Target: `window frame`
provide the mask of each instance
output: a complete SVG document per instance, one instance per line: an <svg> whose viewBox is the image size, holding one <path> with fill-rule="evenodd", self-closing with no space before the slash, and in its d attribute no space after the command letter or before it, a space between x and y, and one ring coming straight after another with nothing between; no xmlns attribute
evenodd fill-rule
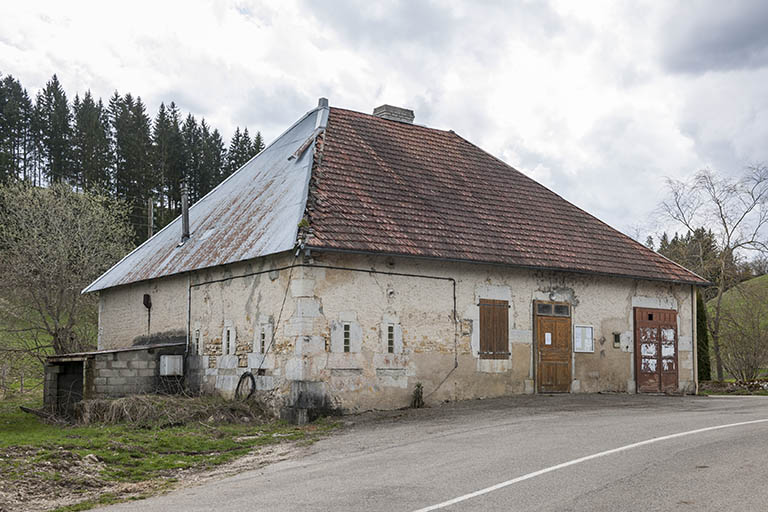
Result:
<svg viewBox="0 0 768 512"><path fill-rule="evenodd" d="M342 353L351 353L351 322L343 322L342 327Z"/></svg>
<svg viewBox="0 0 768 512"><path fill-rule="evenodd" d="M222 355L235 355L236 351L237 341L236 329L234 325L226 324L224 328L222 340Z"/></svg>
<svg viewBox="0 0 768 512"><path fill-rule="evenodd" d="M394 354L396 349L395 344L396 346L395 339L395 323L387 323L387 333L386 337L387 341L387 353Z"/></svg>
<svg viewBox="0 0 768 512"><path fill-rule="evenodd" d="M510 331L509 326L509 316L511 308L510 300L501 299L479 298L478 303L479 314L478 317L478 346L477 355L480 359L497 360L508 360L512 357L509 342ZM483 342L487 340L493 333L484 329L492 329L499 326L485 326L483 320L486 315L483 312L483 308L494 308L490 311L495 311L502 310L503 314L498 317L506 328L506 335L492 341L491 346L483 347ZM499 348L504 348L500 352Z"/></svg>
<svg viewBox="0 0 768 512"><path fill-rule="evenodd" d="M572 339L573 353L595 353L595 333L594 326L589 324L575 324L575 322L573 326ZM577 329L588 329L590 334L589 341L590 339L590 349L577 349L576 338L576 333ZM584 347L584 339L582 336L582 347Z"/></svg>

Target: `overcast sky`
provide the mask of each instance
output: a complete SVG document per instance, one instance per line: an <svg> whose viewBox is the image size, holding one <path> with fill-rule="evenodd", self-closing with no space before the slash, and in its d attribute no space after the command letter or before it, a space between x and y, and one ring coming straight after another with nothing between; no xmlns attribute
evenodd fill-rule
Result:
<svg viewBox="0 0 768 512"><path fill-rule="evenodd" d="M89 89L106 100L115 89L141 96L153 116L160 102L175 100L180 107L208 120L228 137L237 125L260 129L268 142L325 96L332 105L367 112L384 102L414 109L418 124L453 130L549 187L562 196L628 234L655 230L652 213L663 195L665 177L682 178L705 166L736 175L749 163L768 162L768 1L547 2L353 1L279 2L226 1L6 2L0 9L0 73L17 76L33 95L56 72L70 97Z"/></svg>

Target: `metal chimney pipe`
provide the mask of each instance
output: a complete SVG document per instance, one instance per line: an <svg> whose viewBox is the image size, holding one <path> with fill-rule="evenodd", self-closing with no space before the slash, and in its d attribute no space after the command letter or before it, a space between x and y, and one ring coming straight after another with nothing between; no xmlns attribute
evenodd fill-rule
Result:
<svg viewBox="0 0 768 512"><path fill-rule="evenodd" d="M190 237L189 224L189 218L188 197L187 186L184 181L181 186L182 219L182 231L181 242L183 243L187 241Z"/></svg>

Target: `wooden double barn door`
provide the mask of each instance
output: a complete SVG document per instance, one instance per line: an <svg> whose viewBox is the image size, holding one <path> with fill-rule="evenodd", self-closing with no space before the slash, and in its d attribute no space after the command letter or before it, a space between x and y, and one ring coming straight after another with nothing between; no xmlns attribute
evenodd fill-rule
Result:
<svg viewBox="0 0 768 512"><path fill-rule="evenodd" d="M539 393L570 392L571 386L571 318L563 316L548 316L536 314L536 334L537 357L536 371L537 389Z"/></svg>
<svg viewBox="0 0 768 512"><path fill-rule="evenodd" d="M673 392L678 390L678 348L677 313L673 310L635 308L635 364L637 388L639 392Z"/></svg>

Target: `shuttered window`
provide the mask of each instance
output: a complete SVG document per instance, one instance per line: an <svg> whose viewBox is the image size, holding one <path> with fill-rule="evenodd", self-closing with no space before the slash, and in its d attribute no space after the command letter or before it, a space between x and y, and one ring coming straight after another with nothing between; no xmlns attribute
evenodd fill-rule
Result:
<svg viewBox="0 0 768 512"><path fill-rule="evenodd" d="M508 343L509 337L508 325L509 309L509 305L508 301L487 299L480 299L479 304L479 336L480 340L479 353L480 358L489 359L506 359L510 356Z"/></svg>

